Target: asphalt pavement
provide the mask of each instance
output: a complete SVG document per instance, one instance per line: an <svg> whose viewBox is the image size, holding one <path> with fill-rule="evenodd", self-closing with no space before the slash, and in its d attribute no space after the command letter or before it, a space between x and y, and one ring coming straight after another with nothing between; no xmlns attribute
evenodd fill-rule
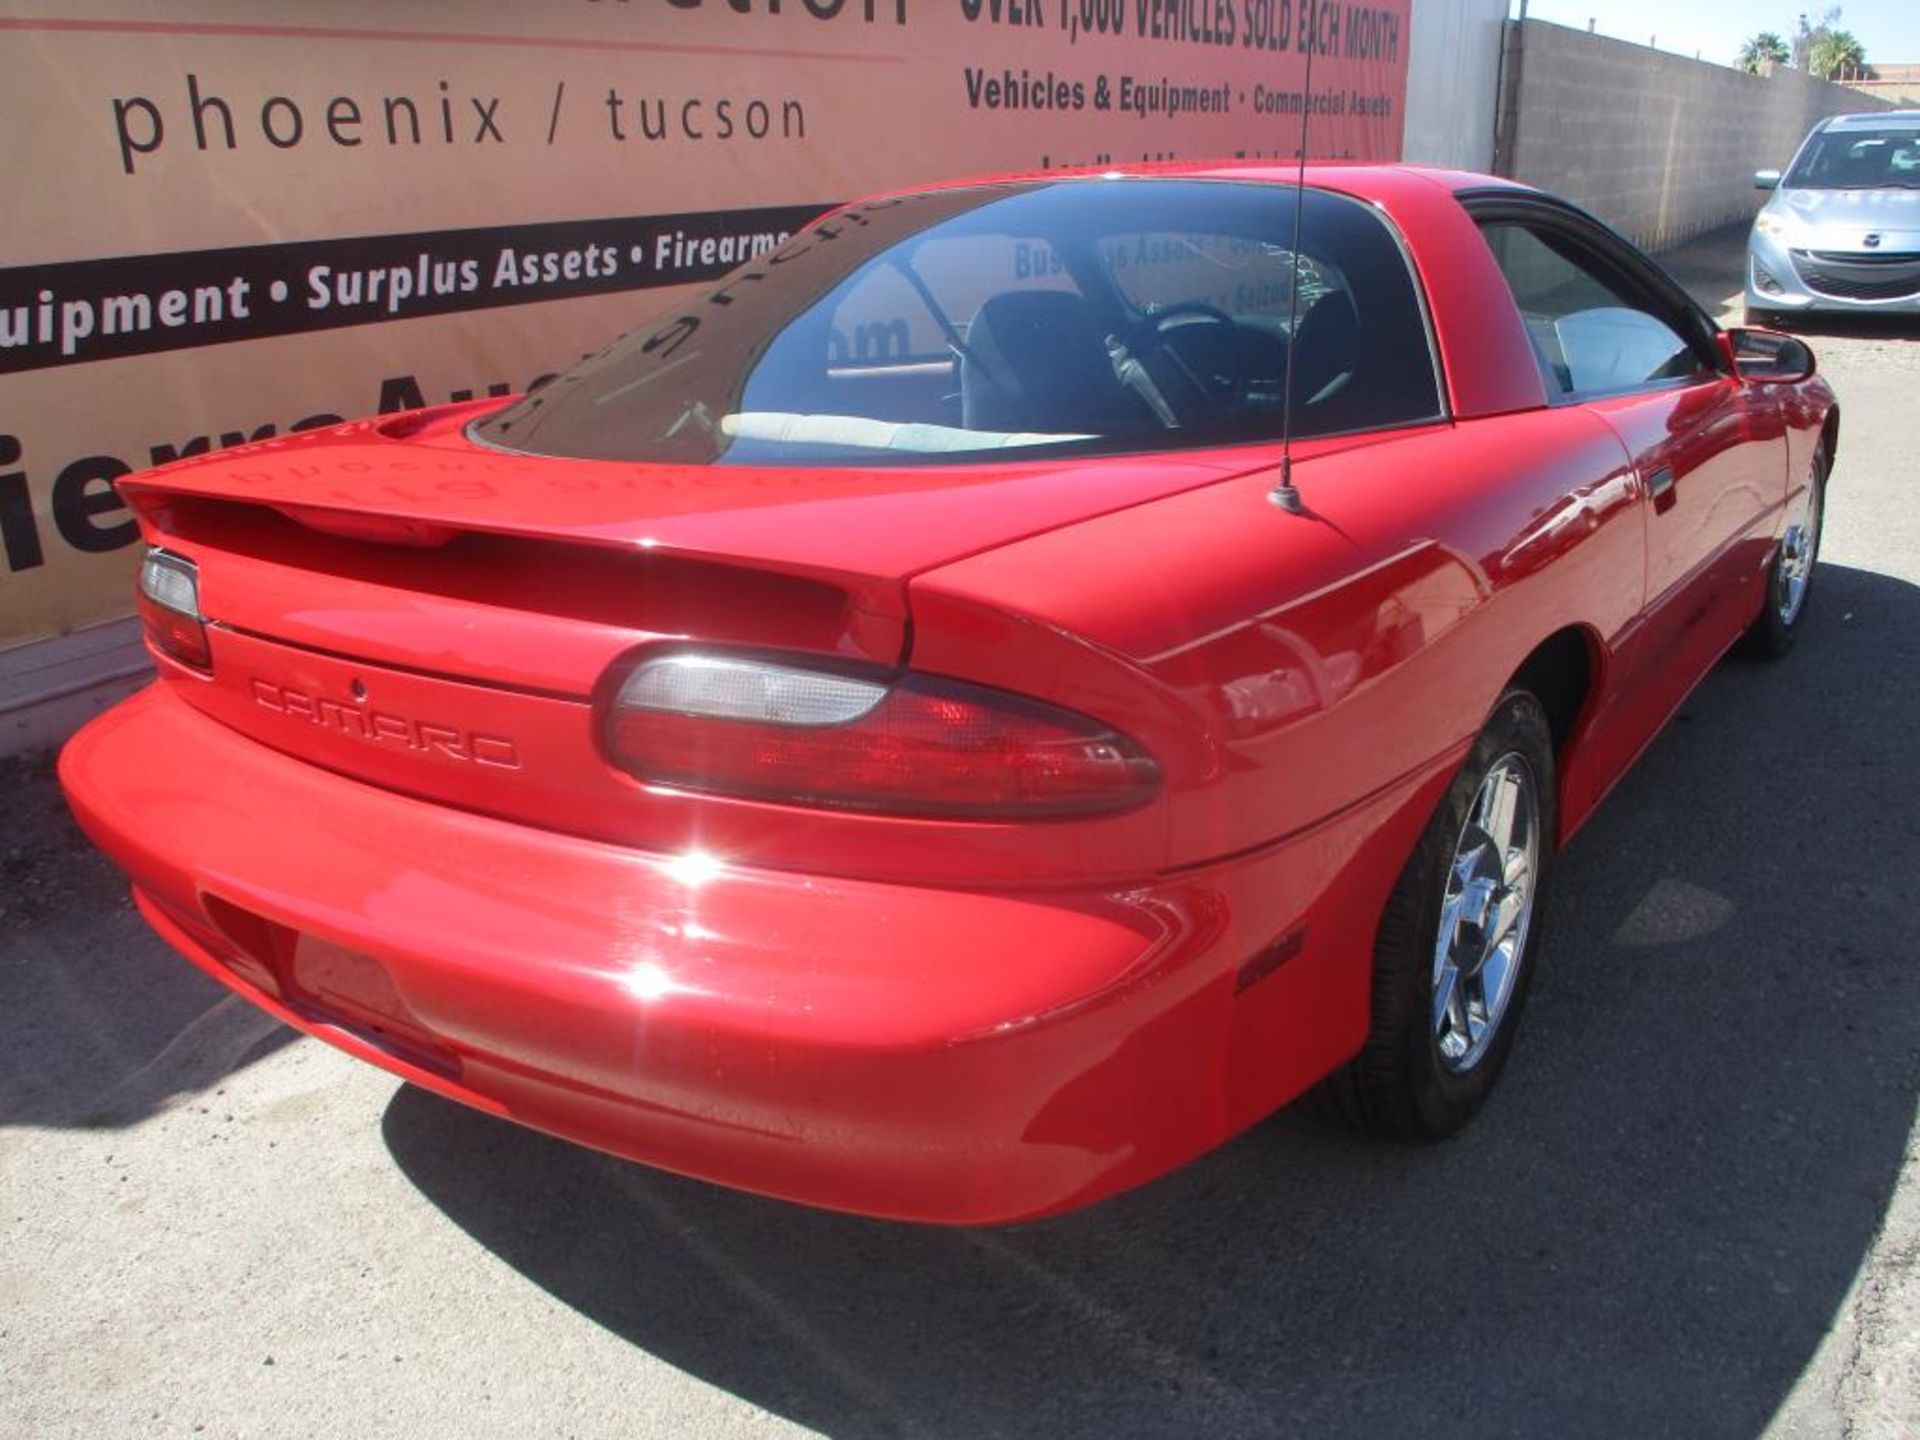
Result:
<svg viewBox="0 0 1920 1440"><path fill-rule="evenodd" d="M770 1436L806 1430L837 1436L1904 1436L1920 1433L1920 930L1920 536L1919 326L1809 332L1844 405L1842 438L1806 633L1785 663L1720 666L1562 859L1542 968L1503 1088L1476 1126L1450 1144L1412 1149L1374 1145L1287 1113L1165 1180L1087 1211L1029 1226L963 1233L861 1221L732 1193L587 1153L408 1088L260 1016L172 955L126 906L119 877L71 827L44 756L0 765L0 1434L11 1436ZM1669 259L1703 298L1720 306L1738 285L1739 237L1721 235Z"/></svg>

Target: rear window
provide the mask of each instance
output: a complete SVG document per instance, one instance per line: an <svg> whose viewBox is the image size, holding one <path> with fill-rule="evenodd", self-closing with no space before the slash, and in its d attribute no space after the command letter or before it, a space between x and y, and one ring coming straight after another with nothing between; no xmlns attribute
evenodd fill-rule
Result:
<svg viewBox="0 0 1920 1440"><path fill-rule="evenodd" d="M1293 432L1314 435L1426 422L1441 413L1434 363L1416 289L1396 239L1368 207L1328 192L1237 182L1110 179L976 187L873 200L833 216L505 410L475 422L476 439L511 450L586 458L702 464L925 464L999 456L1162 450L1281 436L1291 387Z"/></svg>

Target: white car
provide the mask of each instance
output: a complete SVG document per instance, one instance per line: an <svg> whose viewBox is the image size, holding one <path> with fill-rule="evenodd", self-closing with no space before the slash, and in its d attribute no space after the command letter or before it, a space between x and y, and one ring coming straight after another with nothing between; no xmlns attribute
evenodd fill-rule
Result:
<svg viewBox="0 0 1920 1440"><path fill-rule="evenodd" d="M1755 174L1756 187L1774 192L1755 220L1749 243L1745 304L1748 325L1776 323L1797 313L1920 314L1920 110L1839 115L1820 122L1806 138L1786 173L1766 169Z"/></svg>

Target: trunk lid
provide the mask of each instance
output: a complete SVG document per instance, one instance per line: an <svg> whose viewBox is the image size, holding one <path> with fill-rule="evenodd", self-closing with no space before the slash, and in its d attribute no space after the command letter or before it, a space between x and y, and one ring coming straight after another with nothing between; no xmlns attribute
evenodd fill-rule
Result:
<svg viewBox="0 0 1920 1440"><path fill-rule="evenodd" d="M575 546L725 559L744 567L844 581L848 576L893 582L972 553L1258 467L1271 461L1264 451L1228 450L1109 458L848 469L682 466L578 460L519 454L478 445L465 436L466 422L504 402L487 400L277 438L186 460L121 482L128 495L164 494L413 522L421 527L529 538Z"/></svg>

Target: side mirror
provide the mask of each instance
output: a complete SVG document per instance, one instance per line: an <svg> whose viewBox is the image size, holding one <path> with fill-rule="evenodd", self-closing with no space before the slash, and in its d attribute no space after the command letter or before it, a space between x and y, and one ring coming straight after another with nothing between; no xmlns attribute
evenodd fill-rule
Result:
<svg viewBox="0 0 1920 1440"><path fill-rule="evenodd" d="M1756 189L1766 191L1773 191L1779 187L1782 177L1782 172L1776 169L1764 169L1755 172L1753 182Z"/></svg>
<svg viewBox="0 0 1920 1440"><path fill-rule="evenodd" d="M1800 339L1775 331L1753 328L1736 328L1725 333L1738 378L1749 382L1792 383L1807 379L1816 372L1816 360L1812 349Z"/></svg>

